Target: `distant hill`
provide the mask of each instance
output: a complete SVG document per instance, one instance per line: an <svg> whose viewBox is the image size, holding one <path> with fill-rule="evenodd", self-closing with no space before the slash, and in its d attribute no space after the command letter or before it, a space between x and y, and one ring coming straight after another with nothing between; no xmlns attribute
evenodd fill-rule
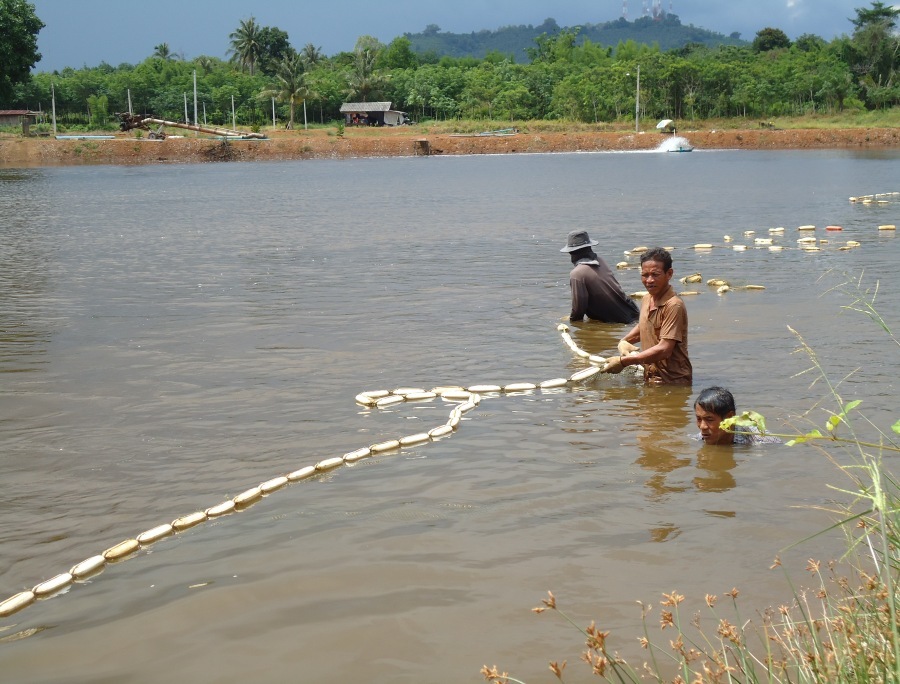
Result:
<svg viewBox="0 0 900 684"><path fill-rule="evenodd" d="M512 55L516 62L528 62L526 49L535 47L534 39L543 34L553 35L561 30L579 29L579 42L587 39L596 44L613 47L630 39L638 43L658 44L662 52L682 47L690 43L698 43L711 46L722 45L744 46L750 44L735 33L728 36L690 25L684 26L675 14L667 14L658 18L642 17L630 22L623 18L614 21L598 24L585 24L578 27L561 27L551 17L538 26L527 25L507 26L493 31L483 30L467 34L445 33L436 25L430 25L421 33L407 33L403 35L410 40L413 51L419 54L433 54L437 56L468 57L482 58L492 52Z"/></svg>

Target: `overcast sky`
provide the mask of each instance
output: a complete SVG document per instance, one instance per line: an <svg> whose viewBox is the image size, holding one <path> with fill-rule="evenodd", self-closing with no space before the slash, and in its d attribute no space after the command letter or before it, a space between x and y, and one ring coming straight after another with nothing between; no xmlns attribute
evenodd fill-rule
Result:
<svg viewBox="0 0 900 684"><path fill-rule="evenodd" d="M263 0L148 0L30 0L45 25L37 38L42 57L35 70L52 71L68 67L95 66L105 61L113 66L138 63L153 53L156 44L167 43L172 51L190 60L202 55L225 58L229 45L228 35L236 29L240 21L253 15L260 24L286 30L295 49L311 42L329 56L352 49L359 35L371 35L386 43L405 33L419 33L429 24L437 24L444 32L465 33L511 25L538 25L551 16L561 26L607 22L622 17L622 0L461 0L434 2L427 0ZM783 30L792 39L807 32L829 39L851 33L855 7L871 7L871 0L662 0L662 8L679 16L683 24L691 24L728 35L736 31L750 41L761 28L774 27ZM641 16L643 0L627 0L629 21Z"/></svg>

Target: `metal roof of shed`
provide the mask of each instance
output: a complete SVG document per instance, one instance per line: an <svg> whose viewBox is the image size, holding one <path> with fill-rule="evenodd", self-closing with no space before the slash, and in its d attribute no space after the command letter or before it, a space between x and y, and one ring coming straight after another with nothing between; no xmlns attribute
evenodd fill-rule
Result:
<svg viewBox="0 0 900 684"><path fill-rule="evenodd" d="M354 112L382 112L391 110L391 102L358 102L356 103L345 103L341 105L340 111L341 113Z"/></svg>

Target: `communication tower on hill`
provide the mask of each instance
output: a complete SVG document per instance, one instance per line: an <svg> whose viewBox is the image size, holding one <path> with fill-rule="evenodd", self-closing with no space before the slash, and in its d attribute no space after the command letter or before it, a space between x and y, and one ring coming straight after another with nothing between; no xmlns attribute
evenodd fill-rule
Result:
<svg viewBox="0 0 900 684"><path fill-rule="evenodd" d="M661 19L666 16L666 12L662 7L662 0L642 0L642 16L651 16L655 19ZM628 0L623 0L622 11L622 18L627 20L628 16ZM673 0L669 0L669 5L668 14L673 14Z"/></svg>

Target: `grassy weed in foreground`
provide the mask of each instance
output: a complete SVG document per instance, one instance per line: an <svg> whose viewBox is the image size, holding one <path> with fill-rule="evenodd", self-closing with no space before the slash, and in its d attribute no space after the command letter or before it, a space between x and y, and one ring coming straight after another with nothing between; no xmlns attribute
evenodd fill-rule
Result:
<svg viewBox="0 0 900 684"><path fill-rule="evenodd" d="M823 432L817 426L805 433L778 436L790 439L789 446L806 445L821 451L850 482L849 486L832 488L847 497L847 503L828 510L837 520L826 532L840 527L846 538L846 552L841 559L825 563L811 558L805 567L813 581L812 589L796 589L787 574L791 600L746 618L738 601L739 590L733 589L722 597L705 595L706 617L697 612L686 620L679 608L686 598L675 591L663 595L659 608L659 638L651 628L655 606L641 604L643 633L638 639L648 658L639 666L633 666L608 647L609 634L592 623L583 629L559 608L552 592L533 612L555 611L586 638L580 658L594 675L613 682L670 681L678 684L716 682L829 683L833 682L900 683L900 601L896 592L900 581L900 484L884 465L883 456L900 452L895 435L900 433L900 419L890 427L890 433L879 429L858 411L859 401L844 402L838 391L841 383L832 383L814 351L797 332L792 330L812 365L806 370L829 387L825 399L836 408L828 410ZM900 343L875 308L876 289L863 291L860 278L832 288L853 299L845 310L862 313L879 325L894 343ZM723 427L750 424L766 434L765 419L752 411L722 422ZM480 673L490 682L525 684L497 668L484 666ZM566 661L552 661L548 666L558 680L565 682ZM859 433L851 417L864 426ZM777 556L772 567L781 566Z"/></svg>

